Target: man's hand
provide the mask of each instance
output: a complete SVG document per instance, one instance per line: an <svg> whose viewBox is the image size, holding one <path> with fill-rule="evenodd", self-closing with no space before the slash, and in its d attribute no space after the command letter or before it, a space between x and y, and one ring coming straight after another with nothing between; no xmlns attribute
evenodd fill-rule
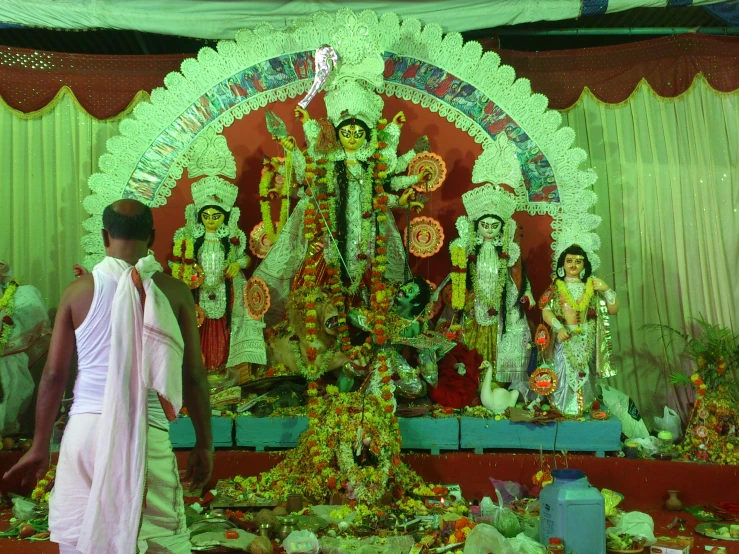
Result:
<svg viewBox="0 0 739 554"><path fill-rule="evenodd" d="M208 484L211 478L213 466L213 452L208 448L196 447L193 448L188 459L185 480L192 480L190 487L189 492L196 493L200 496L203 490Z"/></svg>
<svg viewBox="0 0 739 554"><path fill-rule="evenodd" d="M21 478L21 486L34 485L43 477L49 468L49 452L48 448L37 447L35 442L31 449L23 455L17 463L4 474L3 480L11 480Z"/></svg>
<svg viewBox="0 0 739 554"><path fill-rule="evenodd" d="M563 342L570 339L572 337L571 336L567 330L563 327L562 327L557 334L557 339L559 342Z"/></svg>

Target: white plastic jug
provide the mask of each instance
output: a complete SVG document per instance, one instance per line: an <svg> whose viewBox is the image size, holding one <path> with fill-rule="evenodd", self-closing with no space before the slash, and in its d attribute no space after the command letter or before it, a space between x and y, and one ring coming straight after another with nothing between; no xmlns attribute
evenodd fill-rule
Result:
<svg viewBox="0 0 739 554"><path fill-rule="evenodd" d="M606 554L605 512L603 496L598 489L591 486L582 471L569 469L552 470L554 482L543 488L540 494L540 542L547 545L549 537L558 537L563 539L566 552L576 554Z"/></svg>

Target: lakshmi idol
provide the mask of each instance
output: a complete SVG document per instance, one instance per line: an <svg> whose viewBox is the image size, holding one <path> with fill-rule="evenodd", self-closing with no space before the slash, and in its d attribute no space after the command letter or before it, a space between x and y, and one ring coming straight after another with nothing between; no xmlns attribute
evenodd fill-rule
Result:
<svg viewBox="0 0 739 554"><path fill-rule="evenodd" d="M240 209L234 206L238 193L236 186L217 176L209 176L193 183L191 188L193 203L186 208L186 225L175 232L170 266L174 276L184 281L193 291L197 306L202 350L207 371L219 371L248 362L263 363L264 354L254 356L248 347L249 341L243 338L252 322L246 318L243 303L243 292L245 281L241 271L249 266L250 258L245 254L246 240L245 235L238 227Z"/></svg>
<svg viewBox="0 0 739 554"><path fill-rule="evenodd" d="M495 371L494 377L497 382L516 384L527 382L527 369L530 353L531 334L525 312L534 304L529 283L523 271L519 247L515 240L517 225L512 217L516 207L516 199L512 194L495 185L485 184L461 195L467 215L459 218L456 225L460 236L450 246L452 258L452 307L461 313L461 330L464 344L471 349L476 349L483 359L491 363Z"/></svg>
<svg viewBox="0 0 739 554"><path fill-rule="evenodd" d="M579 233L575 231L563 231L556 244L556 277L539 302L544 321L551 327L554 343L554 361L553 368L558 378L557 390L548 397L561 413L568 415L580 415L592 404L594 397L594 377L603 378L616 375L610 363L610 346L609 315L615 315L619 309L619 302L615 291L604 281L592 275L601 263L595 251L600 242L594 233Z"/></svg>

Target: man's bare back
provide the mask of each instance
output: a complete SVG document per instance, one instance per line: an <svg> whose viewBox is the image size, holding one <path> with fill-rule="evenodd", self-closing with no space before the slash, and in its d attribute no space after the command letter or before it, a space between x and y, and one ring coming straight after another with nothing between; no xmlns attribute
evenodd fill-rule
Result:
<svg viewBox="0 0 739 554"><path fill-rule="evenodd" d="M68 308L71 319L73 329L77 329L85 320L92 305L94 294L94 279L92 273L83 275L68 285L58 309ZM179 323L184 339L187 340L183 326L183 321L190 314L194 314L194 301L188 287L181 281L158 271L152 278L154 282L167 298Z"/></svg>

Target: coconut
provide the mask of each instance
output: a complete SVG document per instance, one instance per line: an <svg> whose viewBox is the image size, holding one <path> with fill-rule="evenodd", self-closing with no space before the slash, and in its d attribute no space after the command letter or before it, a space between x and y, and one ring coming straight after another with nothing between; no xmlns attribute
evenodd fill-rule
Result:
<svg viewBox="0 0 739 554"><path fill-rule="evenodd" d="M275 528L278 522L277 517L273 511L268 509L261 509L255 517L255 520L259 525L264 524L268 524Z"/></svg>
<svg viewBox="0 0 739 554"><path fill-rule="evenodd" d="M281 506L277 506L272 510L275 516L279 517L283 517L287 515L288 515L288 513L285 507Z"/></svg>
<svg viewBox="0 0 739 554"><path fill-rule="evenodd" d="M250 543L249 548L249 552L252 554L273 554L274 550L271 542L267 537L258 536Z"/></svg>

